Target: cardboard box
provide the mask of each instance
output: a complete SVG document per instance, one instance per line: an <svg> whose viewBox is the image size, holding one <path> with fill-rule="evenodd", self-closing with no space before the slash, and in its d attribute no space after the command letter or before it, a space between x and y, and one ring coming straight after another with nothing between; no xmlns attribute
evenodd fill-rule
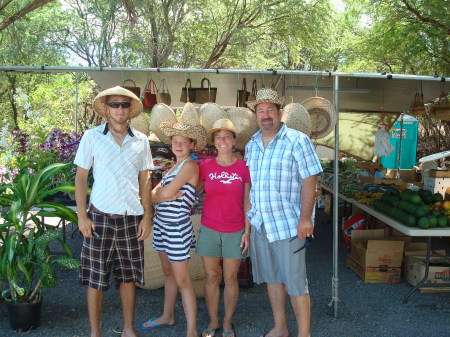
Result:
<svg viewBox="0 0 450 337"><path fill-rule="evenodd" d="M364 283L388 283L395 284L400 282L400 276L401 268L381 267L365 267L356 261L350 254L347 258L347 267L355 272L361 278Z"/></svg>
<svg viewBox="0 0 450 337"><path fill-rule="evenodd" d="M351 255L353 260L365 268L368 267L378 267L382 268L391 267L401 269L403 257L404 241L398 241L384 240L384 229L375 229L373 230L363 230L353 231L352 234Z"/></svg>
<svg viewBox="0 0 450 337"><path fill-rule="evenodd" d="M331 216L333 212L332 201L332 195L328 193L325 194L324 205L324 211L327 215ZM345 212L344 203L343 201L339 200L338 209L338 216L340 217L345 216Z"/></svg>
<svg viewBox="0 0 450 337"><path fill-rule="evenodd" d="M370 177L358 176L359 181L364 184L364 183L381 184L385 184L396 185L400 186L404 184L404 181L401 179L389 179L374 177Z"/></svg>
<svg viewBox="0 0 450 337"><path fill-rule="evenodd" d="M446 283L450 284L450 262L445 258L432 256L430 259L429 273L424 285L429 284L442 283ZM410 284L414 286L418 284L424 277L426 268L425 263L425 257L421 256L406 256L406 274L405 278Z"/></svg>

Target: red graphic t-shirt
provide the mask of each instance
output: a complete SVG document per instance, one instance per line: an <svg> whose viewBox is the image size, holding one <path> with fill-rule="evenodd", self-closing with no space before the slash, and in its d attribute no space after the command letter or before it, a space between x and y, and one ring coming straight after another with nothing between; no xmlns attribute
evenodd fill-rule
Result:
<svg viewBox="0 0 450 337"><path fill-rule="evenodd" d="M234 164L225 167L218 164L215 159L209 159L200 165L200 180L204 181L204 185L206 196L203 207L203 212L201 220L202 225L213 230L225 233L232 233L244 229L245 224L243 204L244 200L244 183L250 183L250 176L248 168L243 160L238 159Z"/></svg>

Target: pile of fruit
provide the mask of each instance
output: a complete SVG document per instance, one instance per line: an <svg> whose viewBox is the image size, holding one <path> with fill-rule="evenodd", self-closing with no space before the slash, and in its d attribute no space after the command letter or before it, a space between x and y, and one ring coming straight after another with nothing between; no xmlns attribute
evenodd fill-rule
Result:
<svg viewBox="0 0 450 337"><path fill-rule="evenodd" d="M374 208L383 213L388 215L409 227L413 227L417 226L423 229L438 227L443 227L450 226L450 201L444 201L442 195L438 193L432 194L430 191L421 189L417 191L407 189L400 192L393 190L383 193L381 198L373 201Z"/></svg>
<svg viewBox="0 0 450 337"><path fill-rule="evenodd" d="M362 191L354 191L351 196L355 200L360 203L367 204L372 204L374 200L380 199L383 194L383 192L375 192L360 190Z"/></svg>

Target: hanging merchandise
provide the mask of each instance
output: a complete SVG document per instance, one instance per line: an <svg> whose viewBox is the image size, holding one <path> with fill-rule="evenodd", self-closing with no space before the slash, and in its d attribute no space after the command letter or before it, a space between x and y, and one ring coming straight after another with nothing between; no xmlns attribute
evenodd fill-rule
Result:
<svg viewBox="0 0 450 337"><path fill-rule="evenodd" d="M179 118L179 123L184 124L197 125L201 124L199 122L198 114L195 107L192 103L188 102L187 102L183 108Z"/></svg>
<svg viewBox="0 0 450 337"><path fill-rule="evenodd" d="M150 117L150 128L151 130L161 142L166 143L170 143L170 139L161 131L159 127L161 123L165 122L169 122L176 123L177 119L175 113L168 105L164 104L156 104L153 108Z"/></svg>
<svg viewBox="0 0 450 337"><path fill-rule="evenodd" d="M138 131L141 132L147 136L149 136L150 132L150 127L148 117L147 118L145 114L139 114L138 116L130 120L130 125Z"/></svg>
<svg viewBox="0 0 450 337"><path fill-rule="evenodd" d="M432 112L431 117L437 119L443 120L450 121L450 94L446 94L445 92L442 92L439 97L432 104Z"/></svg>
<svg viewBox="0 0 450 337"><path fill-rule="evenodd" d="M160 82L159 88L157 92L156 97L157 103L163 103L167 105L170 105L171 103L171 97L169 92L168 87L164 79L163 78Z"/></svg>
<svg viewBox="0 0 450 337"><path fill-rule="evenodd" d="M212 88L211 85L210 80L207 78L203 78L201 81L201 88L196 88L195 91L195 102L201 104L209 102L216 102L217 88ZM204 87L204 82L206 81L207 83L207 87Z"/></svg>
<svg viewBox="0 0 450 337"><path fill-rule="evenodd" d="M389 133L386 129L384 124L382 125L381 125L379 130L376 132L375 137L374 154L378 157L386 156L387 157L389 156L391 152L395 150L394 146L390 144L390 137Z"/></svg>
<svg viewBox="0 0 450 337"><path fill-rule="evenodd" d="M242 83L242 88L241 90L237 90L237 97L236 106L239 107L246 107L246 100L247 102L250 94L247 90L246 87L246 80L244 76Z"/></svg>
<svg viewBox="0 0 450 337"><path fill-rule="evenodd" d="M311 139L319 139L324 137L331 133L334 129L337 121L337 114L333 104L327 100L323 98L319 97L312 97L302 102L301 104L308 112L310 116L311 120Z"/></svg>
<svg viewBox="0 0 450 337"><path fill-rule="evenodd" d="M255 78L252 83L252 90L250 94L247 99L247 101L254 101L256 100L257 86L257 82ZM247 106L248 108L248 105Z"/></svg>
<svg viewBox="0 0 450 337"><path fill-rule="evenodd" d="M311 124L311 118L308 112L301 104L292 102L284 107L282 113L281 121L285 123L287 127L291 128L304 133L310 137L312 127Z"/></svg>
<svg viewBox="0 0 450 337"><path fill-rule="evenodd" d="M211 129L215 121L222 119L227 118L227 113L220 106L215 103L206 103L201 105L199 109L199 120L200 124L204 127L207 132ZM212 144L210 137L207 138L208 144Z"/></svg>
<svg viewBox="0 0 450 337"><path fill-rule="evenodd" d="M244 150L246 145L252 136L253 134L257 132L259 128L256 119L256 115L250 109L241 107L234 108L227 109L228 120L229 118L235 127L237 136L236 141L235 148L239 150Z"/></svg>
<svg viewBox="0 0 450 337"><path fill-rule="evenodd" d="M140 98L140 87L137 87L136 84L133 80L129 79L128 79L124 81L122 87L132 92L138 97ZM128 82L129 82L133 85L132 86L128 85L125 84Z"/></svg>
<svg viewBox="0 0 450 337"><path fill-rule="evenodd" d="M417 92L414 97L414 99L412 103L411 101L410 107L408 113L413 116L416 116L423 115L426 113L425 106L420 94Z"/></svg>
<svg viewBox="0 0 450 337"><path fill-rule="evenodd" d="M185 85L182 89L180 100L182 102L189 102L193 103L195 102L196 94L196 89L194 88L192 88L191 80L189 79L187 79L185 83Z"/></svg>
<svg viewBox="0 0 450 337"><path fill-rule="evenodd" d="M147 84L146 89L143 96L143 103L144 107L148 109L152 109L153 107L157 102L156 94L158 90L154 81L150 80Z"/></svg>

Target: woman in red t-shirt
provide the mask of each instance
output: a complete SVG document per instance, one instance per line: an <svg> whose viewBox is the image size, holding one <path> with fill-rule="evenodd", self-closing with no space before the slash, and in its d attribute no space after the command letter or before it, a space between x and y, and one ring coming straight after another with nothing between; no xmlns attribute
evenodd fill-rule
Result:
<svg viewBox="0 0 450 337"><path fill-rule="evenodd" d="M206 194L196 250L197 254L201 256L206 276L205 291L206 302L210 319L208 326L202 332L202 337L213 336L221 329L218 318L218 310L220 299L221 266L220 262L223 257L224 298L225 314L223 321L223 336L234 337L233 316L237 303L239 291L237 276L241 261L249 247L250 225L245 213L250 209L249 197L250 185L250 176L249 171L244 161L236 158L233 152L233 148L236 143L236 135L234 126L229 119L220 119L214 123L212 129L208 131L216 148L218 153L216 158L207 160L200 166L200 173L198 191L204 189Z"/></svg>

